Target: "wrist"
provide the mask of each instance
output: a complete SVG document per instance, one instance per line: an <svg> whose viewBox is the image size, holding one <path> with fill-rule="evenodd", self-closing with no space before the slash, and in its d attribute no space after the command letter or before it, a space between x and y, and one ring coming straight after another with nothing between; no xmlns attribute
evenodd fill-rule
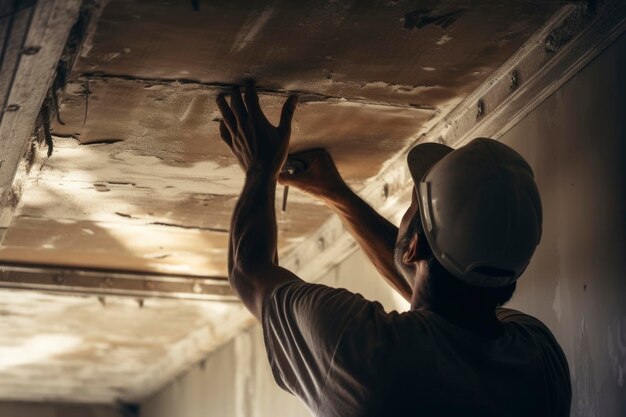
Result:
<svg viewBox="0 0 626 417"><path fill-rule="evenodd" d="M247 169L245 173L246 182L265 182L269 183L273 182L277 182L278 176L279 173L274 170L261 166L252 166Z"/></svg>

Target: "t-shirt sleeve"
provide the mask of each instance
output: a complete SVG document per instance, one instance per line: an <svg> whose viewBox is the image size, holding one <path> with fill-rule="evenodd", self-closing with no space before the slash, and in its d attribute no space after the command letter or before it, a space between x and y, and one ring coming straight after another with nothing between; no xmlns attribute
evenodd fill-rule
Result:
<svg viewBox="0 0 626 417"><path fill-rule="evenodd" d="M306 402L310 408L314 408L318 402L333 362L334 354L347 326L369 306L375 303L366 300L360 295L352 293L344 289L331 288L323 285L307 283L303 281L291 281L281 285L268 295L263 304L262 320L264 339L272 372L277 383L284 389L296 395Z"/></svg>

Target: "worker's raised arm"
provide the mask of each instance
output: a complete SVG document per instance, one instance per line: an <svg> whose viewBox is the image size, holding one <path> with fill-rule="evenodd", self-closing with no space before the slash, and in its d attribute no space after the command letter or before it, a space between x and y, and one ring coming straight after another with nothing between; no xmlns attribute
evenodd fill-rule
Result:
<svg viewBox="0 0 626 417"><path fill-rule="evenodd" d="M297 97L291 96L284 105L279 126L275 127L270 124L261 111L254 86L248 84L243 100L239 88L234 88L231 93L230 106L222 95L217 98L217 103L223 117L220 127L221 137L236 157L245 174L245 183L231 220L228 267L230 284L248 309L260 320L263 300L277 285L290 280L299 280L297 276L277 265L277 230L275 212L275 191L278 175L287 157L291 128L291 121L297 102Z"/></svg>
<svg viewBox="0 0 626 417"><path fill-rule="evenodd" d="M394 265L394 252L398 228L383 217L351 190L341 177L330 155L324 149L316 149L289 156L300 161L307 168L292 174L282 173L279 178L282 184L298 188L322 200L337 213L346 227L382 276L387 280L390 285L408 301L411 301L412 291L410 286L404 278L399 274Z"/></svg>

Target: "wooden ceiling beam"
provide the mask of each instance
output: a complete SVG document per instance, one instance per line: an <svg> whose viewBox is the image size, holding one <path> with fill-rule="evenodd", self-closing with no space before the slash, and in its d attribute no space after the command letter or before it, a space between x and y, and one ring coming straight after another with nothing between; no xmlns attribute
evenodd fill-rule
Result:
<svg viewBox="0 0 626 417"><path fill-rule="evenodd" d="M59 59L66 43L71 28L77 18L81 4L81 0L31 0L19 2L0 0L0 242L10 221L19 198L13 188L16 173L31 140L36 120L53 79Z"/></svg>
<svg viewBox="0 0 626 417"><path fill-rule="evenodd" d="M169 275L137 272L90 269L68 268L46 265L2 263L0 267L0 288L20 290L32 290L55 293L72 293L85 295L134 297L138 299L151 298L168 298L207 301L217 301L228 302L237 300L230 287L226 277L208 277L185 275Z"/></svg>

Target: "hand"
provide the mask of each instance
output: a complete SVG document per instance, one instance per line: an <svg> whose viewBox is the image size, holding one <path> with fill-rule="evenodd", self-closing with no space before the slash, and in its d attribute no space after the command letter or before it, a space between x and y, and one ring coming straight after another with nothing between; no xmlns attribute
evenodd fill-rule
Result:
<svg viewBox="0 0 626 417"><path fill-rule="evenodd" d="M289 157L303 162L306 167L305 170L291 174L283 172L279 176L279 180L281 184L295 187L316 197L328 200L331 200L339 194L347 189L347 186L341 177L329 153L323 149L315 149L295 154L289 155Z"/></svg>
<svg viewBox="0 0 626 417"><path fill-rule="evenodd" d="M231 101L229 106L223 95L219 95L216 100L219 109L223 118L220 122L220 136L230 149L246 174L255 173L262 173L277 176L286 160L288 152L291 129L291 124L298 100L297 96L290 96L283 105L279 126L275 127L267 120L260 107L257 93L254 84L250 83L246 85L243 101L239 87L234 87L231 92Z"/></svg>

